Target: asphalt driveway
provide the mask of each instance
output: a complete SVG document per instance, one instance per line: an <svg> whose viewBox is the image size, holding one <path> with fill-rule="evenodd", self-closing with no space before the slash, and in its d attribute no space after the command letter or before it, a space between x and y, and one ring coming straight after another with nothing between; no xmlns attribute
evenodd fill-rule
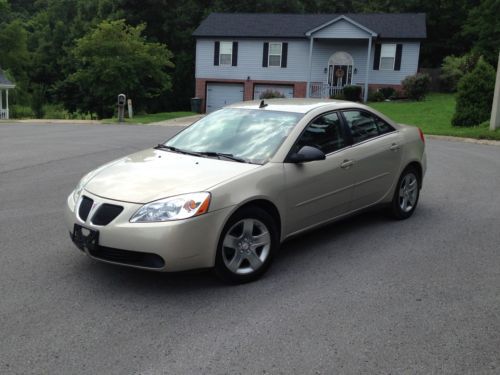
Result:
<svg viewBox="0 0 500 375"><path fill-rule="evenodd" d="M445 374L500 374L500 147L433 140L428 140L429 167L419 207L412 219L397 223L374 211L309 233L285 244L270 271L259 282L233 287L221 284L207 272L160 274L101 264L84 257L70 242L63 220L64 201L82 175L102 163L158 143L179 131L176 127L95 125L0 125L0 374Z"/></svg>

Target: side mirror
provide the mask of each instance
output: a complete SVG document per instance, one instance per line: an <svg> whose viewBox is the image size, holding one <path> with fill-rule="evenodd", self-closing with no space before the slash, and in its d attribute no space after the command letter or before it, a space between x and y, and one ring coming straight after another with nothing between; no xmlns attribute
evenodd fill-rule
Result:
<svg viewBox="0 0 500 375"><path fill-rule="evenodd" d="M314 161L319 160L324 160L326 157L324 153L319 149L314 147L308 146L304 146L296 153L294 153L289 156L287 161L294 163L302 163Z"/></svg>

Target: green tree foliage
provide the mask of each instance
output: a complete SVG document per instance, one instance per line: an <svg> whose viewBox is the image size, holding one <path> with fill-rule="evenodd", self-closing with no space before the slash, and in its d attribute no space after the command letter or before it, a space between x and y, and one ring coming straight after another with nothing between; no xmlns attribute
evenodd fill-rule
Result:
<svg viewBox="0 0 500 375"><path fill-rule="evenodd" d="M145 25L139 25L135 27L127 25L123 19L115 21L104 21L82 38L76 41L76 45L72 51L73 63L76 67L76 71L68 77L64 85L60 89L63 93L63 98L69 99L69 108L75 107L81 111L97 113L100 118L111 116L114 112L117 94L123 93L134 100L135 107L139 109L145 107L149 101L158 97L171 89L171 81L167 69L173 67L171 60L172 54L163 44L147 42L142 35Z"/></svg>
<svg viewBox="0 0 500 375"><path fill-rule="evenodd" d="M443 63L441 69L441 73L440 78L442 87L445 91L454 92L457 90L457 85L459 81L463 76L471 71L475 66L478 60L478 56L471 54L467 54L460 57L452 56L448 56L444 58Z"/></svg>
<svg viewBox="0 0 500 375"><path fill-rule="evenodd" d="M464 34L474 41L473 46L473 51L484 56L491 64L496 65L500 49L500 0L485 0L480 2L479 6L472 8L464 28Z"/></svg>
<svg viewBox="0 0 500 375"><path fill-rule="evenodd" d="M490 118L491 110L493 99L496 73L494 68L481 57L473 70L462 77L458 84L458 92L455 113L451 123L455 126L474 126L486 121Z"/></svg>

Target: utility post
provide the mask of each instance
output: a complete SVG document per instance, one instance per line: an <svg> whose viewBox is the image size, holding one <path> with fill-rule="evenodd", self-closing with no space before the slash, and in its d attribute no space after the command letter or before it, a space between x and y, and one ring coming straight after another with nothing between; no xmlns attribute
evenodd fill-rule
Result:
<svg viewBox="0 0 500 375"><path fill-rule="evenodd" d="M500 129L500 51L499 56L496 74L496 81L493 101L492 108L490 123L490 130Z"/></svg>
<svg viewBox="0 0 500 375"><path fill-rule="evenodd" d="M124 94L119 94L118 97L117 105L118 111L118 119L119 123L124 123L125 106L126 100L126 95Z"/></svg>

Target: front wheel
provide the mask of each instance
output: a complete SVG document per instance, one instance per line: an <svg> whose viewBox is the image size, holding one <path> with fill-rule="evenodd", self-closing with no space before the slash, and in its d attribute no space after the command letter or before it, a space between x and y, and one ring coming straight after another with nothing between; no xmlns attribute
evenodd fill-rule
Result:
<svg viewBox="0 0 500 375"><path fill-rule="evenodd" d="M415 210L419 199L420 187L418 173L415 168L409 167L402 173L398 181L398 183L391 205L391 214L396 219L401 220L409 218Z"/></svg>
<svg viewBox="0 0 500 375"><path fill-rule="evenodd" d="M278 232L274 219L263 209L256 207L247 207L235 213L230 219L223 229L218 246L215 265L215 271L217 275L226 282L235 283L243 283L252 281L260 277L269 267L272 260L273 254L279 245L279 239Z"/></svg>

